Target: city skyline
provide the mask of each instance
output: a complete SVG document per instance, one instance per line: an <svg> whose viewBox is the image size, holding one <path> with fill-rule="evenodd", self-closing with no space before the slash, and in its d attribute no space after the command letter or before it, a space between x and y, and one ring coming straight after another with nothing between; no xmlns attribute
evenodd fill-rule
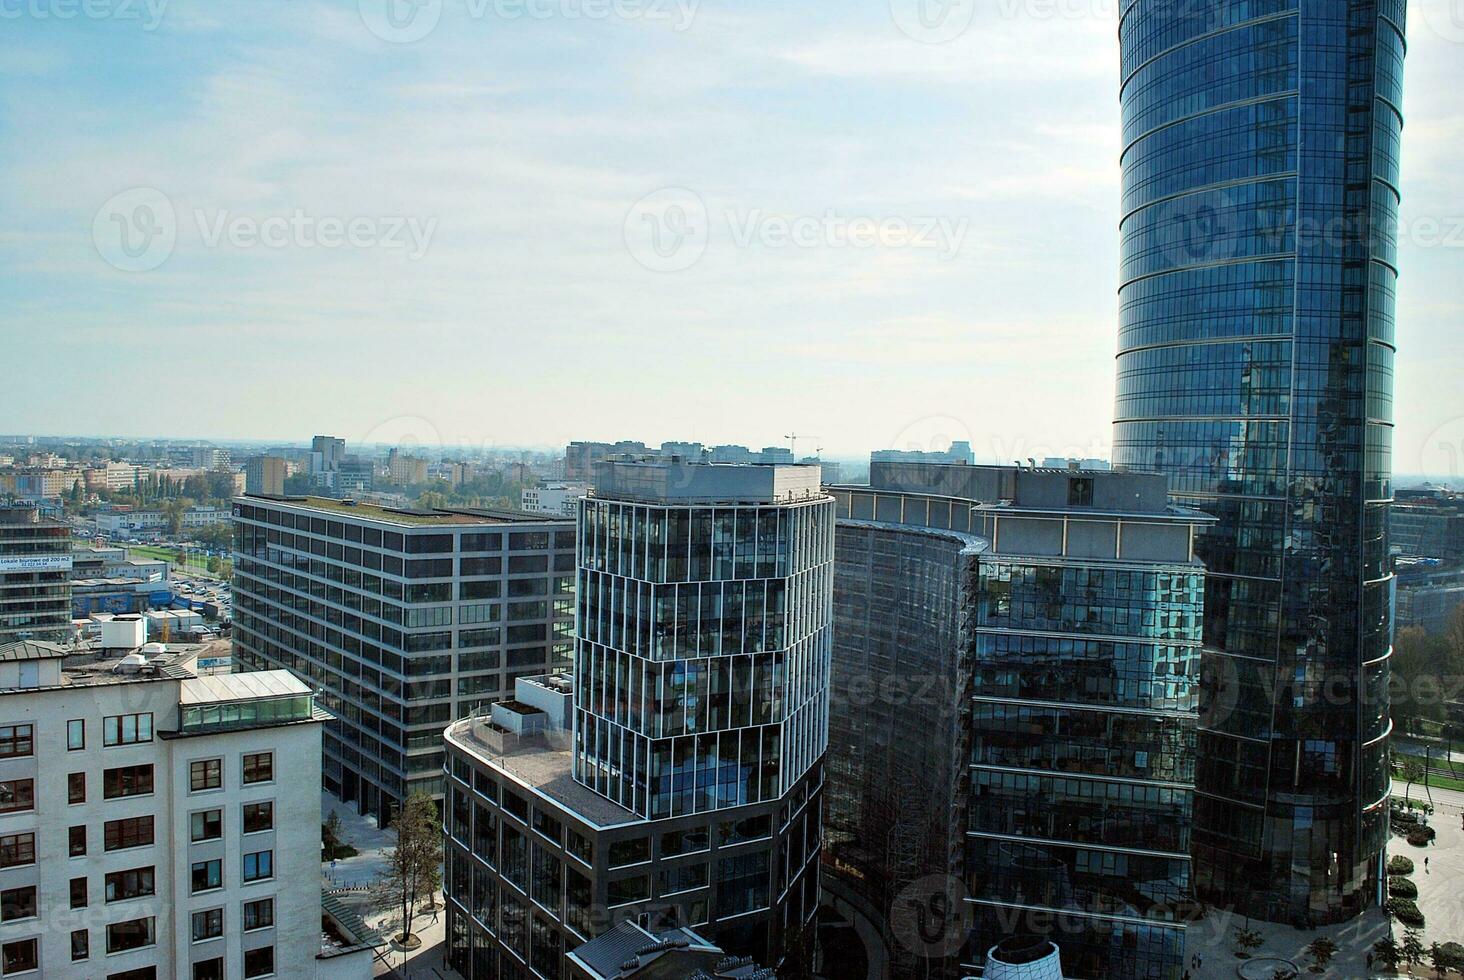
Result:
<svg viewBox="0 0 1464 980"><path fill-rule="evenodd" d="M359 8L301 4L264 12L168 5L151 31L143 5L136 20L19 16L0 46L13 181L0 195L14 221L1 327L18 358L63 356L112 398L109 427L124 435L261 439L311 428L358 443L435 433L446 445L562 444L572 438L691 438L714 444L808 430L833 454L968 438L984 460L1107 453L1117 301L1119 192L1116 16L1100 4L999 3L952 39L912 38L904 3L842 13L643 4L637 17L515 16L506 7L445 5L432 32L408 44L380 38ZM1460 309L1451 218L1464 181L1448 165L1464 116L1451 99L1464 67L1443 0L1418 0L1406 85L1401 263L1397 470L1406 473L1449 471L1440 443L1460 444L1464 407L1437 396L1460 364L1449 331ZM174 208L176 242L158 268L127 273L107 263L112 198L133 188L157 188ZM122 397L128 367L201 380L223 364L272 383L239 387L236 399L185 397L176 423ZM64 432L91 428L84 399L62 398L40 373L15 379L9 429ZM660 271L643 224L701 201L710 236ZM654 432L650 392L616 384L633 370L654 372L682 418ZM375 218L358 247L320 247L321 219ZM226 243L299 212L306 221L284 247ZM897 222L884 247L837 246L858 218ZM576 378L548 404L533 401L553 375ZM1038 390L1020 417L992 409ZM405 348L423 352L422 369L398 369ZM90 120L69 131L45 124L56 117ZM321 43L338 46L338 59L314 57ZM680 366L689 353L708 371ZM1046 288L1056 267L1064 288Z"/></svg>

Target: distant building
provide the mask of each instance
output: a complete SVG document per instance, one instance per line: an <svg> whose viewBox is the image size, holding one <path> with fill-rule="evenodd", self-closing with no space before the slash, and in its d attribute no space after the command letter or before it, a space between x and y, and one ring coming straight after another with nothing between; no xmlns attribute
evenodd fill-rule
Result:
<svg viewBox="0 0 1464 980"><path fill-rule="evenodd" d="M1464 496L1442 492L1405 496L1400 491L1399 500L1389 508L1389 545L1395 552L1406 557L1440 559L1451 565L1464 564Z"/></svg>
<svg viewBox="0 0 1464 980"><path fill-rule="evenodd" d="M233 595L235 656L242 669L288 668L321 690L322 703L334 716L324 738L324 785L362 811L387 818L412 790L442 794L442 729L448 723L510 695L515 677L544 673L569 663L574 619L574 527L567 519L496 511L405 511L316 497L279 499L240 497L233 502L236 525Z"/></svg>
<svg viewBox="0 0 1464 980"><path fill-rule="evenodd" d="M1435 634L1443 634L1456 610L1464 603L1464 567L1452 566L1438 559L1400 558L1396 560L1396 598L1395 615L1397 628L1417 627Z"/></svg>
<svg viewBox="0 0 1464 980"><path fill-rule="evenodd" d="M940 451L886 449L874 451L871 455L871 462L918 462L975 464L975 457L969 442L957 441L952 443L948 450Z"/></svg>
<svg viewBox="0 0 1464 980"><path fill-rule="evenodd" d="M389 452L387 463L388 481L397 486L414 486L427 482L428 463L426 459L406 455L394 449Z"/></svg>
<svg viewBox="0 0 1464 980"><path fill-rule="evenodd" d="M564 478L572 482L590 482L594 477L597 464L609 456L617 454L645 454L651 452L643 442L622 441L614 443L575 441L566 446L564 464Z"/></svg>
<svg viewBox="0 0 1464 980"><path fill-rule="evenodd" d="M335 488L340 495L344 496L352 492L367 492L375 490L376 472L375 460L369 457L351 455L343 458L336 473Z"/></svg>
<svg viewBox="0 0 1464 980"><path fill-rule="evenodd" d="M69 636L72 613L71 571L73 566L71 529L63 523L42 520L34 507L0 507L0 644L21 639L60 640Z"/></svg>
<svg viewBox="0 0 1464 980"><path fill-rule="evenodd" d="M312 438L311 450L312 454L319 454L322 468L328 471L335 471L346 455L346 440L337 437L322 435L317 435Z"/></svg>
<svg viewBox="0 0 1464 980"><path fill-rule="evenodd" d="M250 457L245 463L245 493L259 495L283 495L285 481L287 474L287 463L283 458L265 455Z"/></svg>
<svg viewBox="0 0 1464 980"><path fill-rule="evenodd" d="M167 530L169 522L167 514L160 510L128 510L96 514L95 520L98 532L111 537L126 537L132 535L155 534ZM181 515L181 527L184 532L195 531L221 523L229 522L232 513L226 508L211 506L196 506L183 511Z"/></svg>
<svg viewBox="0 0 1464 980"><path fill-rule="evenodd" d="M0 712L4 716L0 844L4 908L0 923L0 950L5 976L144 978L160 980L222 980L227 977L313 978L322 951L318 774L323 714L315 710L310 688L286 673L197 677L194 658L150 651L78 664L62 647L35 641L0 646Z"/></svg>
<svg viewBox="0 0 1464 980"><path fill-rule="evenodd" d="M521 506L524 511L539 513L550 513L573 517L577 511L579 498L585 495L589 489L587 484L552 483L534 487L527 487L521 490Z"/></svg>
<svg viewBox="0 0 1464 980"><path fill-rule="evenodd" d="M210 446L200 446L192 449L191 454L192 465L196 468L209 471L230 468L233 456L229 450Z"/></svg>

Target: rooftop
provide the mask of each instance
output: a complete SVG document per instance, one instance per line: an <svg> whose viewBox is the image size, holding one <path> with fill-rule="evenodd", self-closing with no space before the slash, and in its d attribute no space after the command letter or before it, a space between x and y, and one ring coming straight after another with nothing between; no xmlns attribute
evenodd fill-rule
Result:
<svg viewBox="0 0 1464 980"><path fill-rule="evenodd" d="M608 457L596 464L594 496L599 499L678 504L781 504L825 498L821 486L822 469L818 464L723 463L692 461L677 455L621 455Z"/></svg>
<svg viewBox="0 0 1464 980"><path fill-rule="evenodd" d="M246 503L271 503L409 527L425 526L446 527L566 522L569 518L546 514L504 509L462 509L416 510L386 507L371 503L314 496L280 496L249 494L235 500Z"/></svg>
<svg viewBox="0 0 1464 980"><path fill-rule="evenodd" d="M461 719L448 727L445 737L529 791L545 797L600 828L611 827L639 821L638 815L579 784L572 777L572 758L567 733L559 732L520 736L494 729L482 718Z"/></svg>
<svg viewBox="0 0 1464 980"><path fill-rule="evenodd" d="M312 689L286 670L272 670L241 673L194 677L183 681L180 688L180 704L184 706L220 702L233 702L310 695Z"/></svg>

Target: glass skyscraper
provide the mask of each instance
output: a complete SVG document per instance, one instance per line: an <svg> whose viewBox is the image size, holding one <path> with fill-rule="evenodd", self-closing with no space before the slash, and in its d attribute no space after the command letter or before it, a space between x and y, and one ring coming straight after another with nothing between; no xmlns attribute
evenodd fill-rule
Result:
<svg viewBox="0 0 1464 980"><path fill-rule="evenodd" d="M1219 517L1198 546L1208 570L1194 845L1198 897L1272 919L1300 923L1344 920L1375 901L1387 828L1390 628L1387 510L1391 497L1392 378L1404 0L1132 0L1121 17L1123 127L1120 318L1114 463L1167 473L1175 500Z"/></svg>

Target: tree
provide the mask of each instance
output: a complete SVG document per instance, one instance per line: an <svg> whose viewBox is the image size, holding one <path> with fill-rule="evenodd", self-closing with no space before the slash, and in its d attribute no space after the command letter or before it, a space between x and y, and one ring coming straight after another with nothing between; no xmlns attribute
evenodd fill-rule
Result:
<svg viewBox="0 0 1464 980"><path fill-rule="evenodd" d="M1449 958L1440 943L1434 941L1429 948L1430 965L1435 972L1437 978L1443 978L1449 967Z"/></svg>
<svg viewBox="0 0 1464 980"><path fill-rule="evenodd" d="M1263 944L1263 940L1258 932L1248 928L1237 927L1235 931L1235 942L1238 947L1237 955L1243 958L1248 957L1252 950L1259 948Z"/></svg>
<svg viewBox="0 0 1464 980"><path fill-rule="evenodd" d="M1319 937L1311 942L1307 947L1307 951L1313 962L1313 972L1323 972L1338 950L1337 944L1328 937Z"/></svg>
<svg viewBox="0 0 1464 980"><path fill-rule="evenodd" d="M186 497L174 497L165 501L161 507L166 520L170 535L175 536L180 535L184 516L192 505L193 501Z"/></svg>
<svg viewBox="0 0 1464 980"><path fill-rule="evenodd" d="M1403 959L1403 951L1399 944L1390 936L1375 943L1372 948L1377 961L1389 971L1396 971L1398 965Z"/></svg>
<svg viewBox="0 0 1464 980"><path fill-rule="evenodd" d="M1402 957L1411 968L1422 963L1425 957L1426 952L1417 929L1406 928L1404 932L1404 940L1401 947Z"/></svg>
<svg viewBox="0 0 1464 980"><path fill-rule="evenodd" d="M428 794L418 791L408 796L396 818L394 828L397 835L397 846L385 855L387 866L385 878L393 893L400 896L403 915L402 931L396 940L407 945L412 938L412 921L421 895L434 893L440 884L440 867L442 860L442 834L434 802Z"/></svg>
<svg viewBox="0 0 1464 980"><path fill-rule="evenodd" d="M1426 777L1426 773L1422 764L1416 760L1411 758L1405 760L1402 767L1402 775L1406 782L1405 795L1405 806L1411 805L1411 788L1414 782L1422 782Z"/></svg>

